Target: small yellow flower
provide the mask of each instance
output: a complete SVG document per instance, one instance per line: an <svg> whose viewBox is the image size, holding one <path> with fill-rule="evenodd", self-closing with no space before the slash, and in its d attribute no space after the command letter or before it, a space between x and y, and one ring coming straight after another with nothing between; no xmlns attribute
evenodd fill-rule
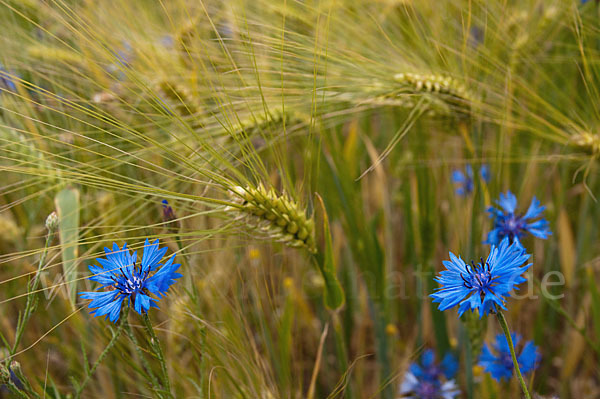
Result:
<svg viewBox="0 0 600 399"><path fill-rule="evenodd" d="M258 260L260 257L260 250L257 248L250 248L248 252L248 256L250 259L251 260Z"/></svg>
<svg viewBox="0 0 600 399"><path fill-rule="evenodd" d="M478 365L474 365L473 368L473 374L475 377L479 377L483 375L483 371L484 371L482 366Z"/></svg>
<svg viewBox="0 0 600 399"><path fill-rule="evenodd" d="M290 277L285 277L283 281L283 285L286 289L290 289L293 287L294 283L294 279Z"/></svg>
<svg viewBox="0 0 600 399"><path fill-rule="evenodd" d="M396 326L392 323L388 323L385 329L387 335L392 336L394 336L398 334L398 330Z"/></svg>
<svg viewBox="0 0 600 399"><path fill-rule="evenodd" d="M450 344L452 348L456 348L458 344L458 342L456 338L454 337L450 337Z"/></svg>

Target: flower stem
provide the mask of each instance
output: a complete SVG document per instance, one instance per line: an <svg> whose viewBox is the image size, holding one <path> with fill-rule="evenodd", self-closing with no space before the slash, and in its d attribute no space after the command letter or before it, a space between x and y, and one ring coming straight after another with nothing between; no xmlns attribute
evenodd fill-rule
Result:
<svg viewBox="0 0 600 399"><path fill-rule="evenodd" d="M9 352L11 356L15 354L25 331L25 327L34 311L37 305L36 290L39 284L39 278L45 262L49 246L53 236L53 232L49 231L47 235L44 248L39 261L37 271L33 278L28 285L28 293L26 299L26 303L24 311L18 321L15 336L15 341Z"/></svg>
<svg viewBox="0 0 600 399"><path fill-rule="evenodd" d="M147 374L148 380L151 384L153 388L157 389L161 387L158 385L160 385L144 355L143 350L140 345L132 330L130 324L129 326L129 322L125 327L126 332L133 344L136 352L139 358L143 368Z"/></svg>
<svg viewBox="0 0 600 399"><path fill-rule="evenodd" d="M125 326L128 322L127 319L129 311L129 307L126 307L124 312L121 316L121 320L117 329L109 342L92 367L88 369L86 364L86 375L84 379L81 383L77 388L75 394L75 399L79 398L84 388L89 381L91 377L104 358L108 353L110 349L114 346L117 340Z"/></svg>
<svg viewBox="0 0 600 399"><path fill-rule="evenodd" d="M515 370L522 389L526 399L532 399L529 393L523 378L519 367L518 362L509 329L505 317L499 310L496 315L500 325L507 340Z"/></svg>
<svg viewBox="0 0 600 399"><path fill-rule="evenodd" d="M162 373L163 377L163 383L165 388L167 392L171 393L170 382L169 377L164 356L161 348L160 343L155 333L147 313L144 313L142 318L145 326L146 330L150 337L150 344L152 349L160 363Z"/></svg>

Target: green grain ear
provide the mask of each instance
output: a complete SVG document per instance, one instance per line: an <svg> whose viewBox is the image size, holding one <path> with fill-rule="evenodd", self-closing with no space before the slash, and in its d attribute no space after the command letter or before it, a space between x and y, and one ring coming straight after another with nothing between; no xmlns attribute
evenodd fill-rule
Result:
<svg viewBox="0 0 600 399"><path fill-rule="evenodd" d="M341 307L345 301L344 292L337 278L334 254L331 235L327 213L322 199L317 193L316 196L321 206L323 213L323 231L325 243L324 253L317 262L325 283L325 303L328 308L335 310Z"/></svg>
<svg viewBox="0 0 600 399"><path fill-rule="evenodd" d="M251 187L235 187L232 191L240 198L236 198L237 210L246 222L248 228L265 235L276 241L281 242L288 246L298 248L306 248L311 254L316 252L314 236L314 219L307 216L306 211L295 201L285 194L279 194L274 189L267 190L260 184L257 188Z"/></svg>

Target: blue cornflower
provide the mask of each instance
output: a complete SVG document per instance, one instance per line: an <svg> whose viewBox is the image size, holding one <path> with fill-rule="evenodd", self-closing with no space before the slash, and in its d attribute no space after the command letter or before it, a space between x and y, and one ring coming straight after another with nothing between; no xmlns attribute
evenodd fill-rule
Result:
<svg viewBox="0 0 600 399"><path fill-rule="evenodd" d="M433 350L427 350L423 352L421 359L421 364L416 363L412 363L409 368L400 387L400 394L403 398L422 399L452 399L461 393L453 379L458 369L458 363L455 357L448 352L440 364L436 364Z"/></svg>
<svg viewBox="0 0 600 399"><path fill-rule="evenodd" d="M127 41L122 41L122 45L121 48L115 51L113 50L109 50L114 60L111 64L107 66L106 71L112 74L116 74L116 77L121 80L125 78L124 68L131 68L131 63L134 57L132 45Z"/></svg>
<svg viewBox="0 0 600 399"><path fill-rule="evenodd" d="M233 28L231 24L227 22L225 22L218 25L217 26L217 30L219 34L222 38L231 39L234 37L234 32Z"/></svg>
<svg viewBox="0 0 600 399"><path fill-rule="evenodd" d="M479 45L483 43L485 35L485 31L481 28L478 26L472 26L469 33L468 42L471 47L475 48L479 46Z"/></svg>
<svg viewBox="0 0 600 399"><path fill-rule="evenodd" d="M474 310L478 309L480 317L495 310L496 305L505 310L504 302L514 288L526 280L522 275L532 264L523 265L530 257L523 248L515 243L510 244L506 237L497 248L493 244L485 263L481 257L481 262L477 264L473 260L469 266L460 257L456 257L452 252L449 253L450 261L442 261L447 269L442 272L434 279L443 286L436 289L436 292L430 295L434 302L439 302L439 310L443 311L460 304L458 312L459 317L468 309Z"/></svg>
<svg viewBox="0 0 600 399"><path fill-rule="evenodd" d="M494 379L499 381L504 378L510 378L513 373L514 365L512 359L508 342L504 334L497 334L495 343L492 347L496 355L489 349L487 345L483 346L479 362L479 365L483 367L485 371L490 373ZM528 341L524 345L520 353L517 357L520 371L525 374L533 370L538 366L541 356L537 348L532 341ZM511 336L515 350L522 338L519 335L512 333Z"/></svg>
<svg viewBox="0 0 600 399"><path fill-rule="evenodd" d="M171 49L169 48L173 48L175 41L172 35L166 34L160 38L160 44L165 47Z"/></svg>
<svg viewBox="0 0 600 399"><path fill-rule="evenodd" d="M4 89L13 92L17 92L17 87L15 81L15 80L11 75L8 70L6 70L2 64L1 62L0 65L0 93L2 93L2 89Z"/></svg>
<svg viewBox="0 0 600 399"><path fill-rule="evenodd" d="M474 187L473 172L471 165L466 165L465 170L466 174L462 171L457 169L452 172L452 182L457 185L456 192L459 195L464 196L469 194L473 191ZM482 165L480 169L480 175L483 180L487 183L490 179L490 174L488 165Z"/></svg>
<svg viewBox="0 0 600 399"><path fill-rule="evenodd" d="M96 317L105 315L113 322L118 321L124 300L128 299L130 305L140 314L147 311L152 307L158 307L155 302L159 301L150 295L160 298L165 295L170 286L183 275L175 272L181 265L173 263L175 254L163 264L160 263L168 248L159 248L159 239L155 240L151 245L146 238L141 264L136 265L137 252L130 253L126 244L121 248L114 242L112 250L105 248L106 259L100 257L96 259L101 266L92 265L88 266L93 275L88 279L98 282L102 285L103 291L83 292L79 295L85 299L92 299L88 308L96 308L90 312Z"/></svg>
<svg viewBox="0 0 600 399"><path fill-rule="evenodd" d="M532 220L542 216L545 206L541 206L539 201L534 197L526 213L522 215L515 214L517 203L516 197L509 191L505 194L500 193L500 199L496 202L503 210L492 207L487 208L491 218L494 218L494 229L489 232L487 239L484 243L493 245L497 245L503 238L508 237L511 242L515 242L520 246L522 246L520 239L528 232L534 236L545 239L552 234L549 228L549 222L543 218L533 222Z"/></svg>

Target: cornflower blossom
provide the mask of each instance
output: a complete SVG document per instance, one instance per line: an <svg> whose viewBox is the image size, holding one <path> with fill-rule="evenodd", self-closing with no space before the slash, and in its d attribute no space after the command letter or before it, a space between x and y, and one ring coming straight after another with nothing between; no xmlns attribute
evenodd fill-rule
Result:
<svg viewBox="0 0 600 399"><path fill-rule="evenodd" d="M420 363L412 363L409 368L400 387L399 394L401 398L412 399L452 399L457 397L461 393L454 379L453 379L458 369L458 363L456 359L452 354L448 353L439 364L435 362L435 356L433 350L425 350L422 355Z"/></svg>
<svg viewBox="0 0 600 399"><path fill-rule="evenodd" d="M137 251L131 254L125 242L122 249L114 242L112 249L105 248L106 258L99 258L95 259L102 266L90 265L88 267L92 274L88 279L100 283L103 290L79 293L83 299L90 299L89 308L96 308L90 312L96 317L104 315L113 322L119 320L121 309L126 299L138 314L146 313L151 307L157 307L158 299L165 295L171 285L183 275L175 272L181 265L173 263L175 255L171 256L164 264L160 263L168 248L159 248L159 239L151 243L146 238L141 263L137 263Z"/></svg>
<svg viewBox="0 0 600 399"><path fill-rule="evenodd" d="M451 177L452 181L456 186L456 192L458 195L465 196L469 194L473 191L474 187L473 170L471 165L466 165L465 172L457 169L453 171ZM480 175L484 182L489 182L490 176L489 167L486 165L482 165L480 169Z"/></svg>
<svg viewBox="0 0 600 399"><path fill-rule="evenodd" d="M508 342L505 334L497 334L495 343L491 347L493 351L485 344L482 349L482 354L479 361L479 365L483 367L485 372L490 373L494 379L499 381L504 378L510 378L513 374L514 367ZM534 345L533 341L529 341L524 344L520 354L517 355L517 362L522 373L525 374L535 369L538 365L541 358L538 347ZM511 338L516 349L522 338L517 334L512 332Z"/></svg>
<svg viewBox="0 0 600 399"><path fill-rule="evenodd" d="M546 207L540 205L540 201L534 197L531 202L530 206L524 214L520 215L516 213L517 203L516 197L509 191L505 194L501 193L497 203L501 209L490 207L487 210L492 218L494 218L494 227L488 234L486 244L496 245L507 236L511 242L515 242L522 247L521 238L527 233L540 238L545 239L552 234L549 228L549 222L541 216ZM532 219L541 218L535 221Z"/></svg>
<svg viewBox="0 0 600 399"><path fill-rule="evenodd" d="M472 261L469 265L450 251L450 260L442 261L447 270L442 270L435 279L442 286L430 295L435 303L440 303L438 309L443 311L459 305L458 314L459 318L467 310L478 310L480 317L493 311L497 308L506 309L504 304L511 291L518 285L526 281L522 275L532 264L523 265L530 257L521 246L516 243L510 244L507 237L497 247L493 245L485 261L481 258L479 264Z"/></svg>

